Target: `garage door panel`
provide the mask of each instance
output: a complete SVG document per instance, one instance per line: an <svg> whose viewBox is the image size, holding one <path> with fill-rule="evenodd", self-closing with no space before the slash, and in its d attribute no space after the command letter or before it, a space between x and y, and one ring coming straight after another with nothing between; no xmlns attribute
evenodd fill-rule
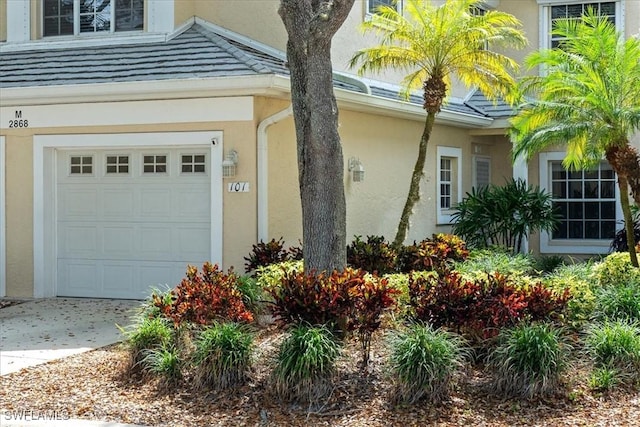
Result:
<svg viewBox="0 0 640 427"><path fill-rule="evenodd" d="M102 227L103 239L102 237L103 247L102 254L109 256L110 258L117 257L122 257L131 258L135 252L135 243L137 232L135 226L114 226L106 225Z"/></svg>
<svg viewBox="0 0 640 427"><path fill-rule="evenodd" d="M140 209L141 214L145 219L154 220L166 220L171 218L171 189L148 189L143 191L140 197L141 204Z"/></svg>
<svg viewBox="0 0 640 427"><path fill-rule="evenodd" d="M67 186L61 193L62 197L58 205L60 210L59 216L68 219L84 220L89 219L95 220L98 216L98 190L90 188L75 188Z"/></svg>
<svg viewBox="0 0 640 427"><path fill-rule="evenodd" d="M201 224L199 227L196 223L191 225L179 227L177 228L178 232L177 241L175 246L180 257L177 259L182 259L186 260L193 259L199 259L203 253L208 253L210 249L210 244L209 239L202 239L202 236L208 236L209 228L206 224Z"/></svg>
<svg viewBox="0 0 640 427"><path fill-rule="evenodd" d="M59 260L58 265L58 278L59 276L58 296L66 296L89 297L102 295L100 275L101 268L96 261L88 260Z"/></svg>
<svg viewBox="0 0 640 427"><path fill-rule="evenodd" d="M207 188L195 190L191 188L186 188L176 192L174 207L175 211L174 215L179 218L187 218L191 220L202 221L208 220L206 213L210 211L210 198L207 193Z"/></svg>
<svg viewBox="0 0 640 427"><path fill-rule="evenodd" d="M99 239L99 231L97 226L93 225L85 225L69 223L59 224L60 246L60 255L63 257L76 257L93 259L98 255Z"/></svg>
<svg viewBox="0 0 640 427"><path fill-rule="evenodd" d="M172 257L172 229L165 227L153 227L145 226L140 228L140 244L139 253L141 258L146 259L153 259L170 260Z"/></svg>
<svg viewBox="0 0 640 427"><path fill-rule="evenodd" d="M134 190L130 188L121 188L115 189L109 188L103 190L101 195L102 209L102 217L106 219L114 219L133 218L135 213ZM126 187L126 183L122 183L121 187Z"/></svg>

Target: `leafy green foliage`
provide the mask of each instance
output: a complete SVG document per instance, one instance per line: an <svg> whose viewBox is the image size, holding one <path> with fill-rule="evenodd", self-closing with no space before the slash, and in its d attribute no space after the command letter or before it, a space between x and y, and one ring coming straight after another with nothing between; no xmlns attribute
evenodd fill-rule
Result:
<svg viewBox="0 0 640 427"><path fill-rule="evenodd" d="M595 278L600 286L615 286L631 282L640 282L640 269L634 267L631 263L628 254L618 252L608 255L605 259L598 263L593 267L593 273Z"/></svg>
<svg viewBox="0 0 640 427"><path fill-rule="evenodd" d="M127 370L131 373L137 372L145 366L145 358L148 352L154 350L168 346L174 340L174 330L172 326L166 319L159 317L155 317L141 316L138 321L126 329L120 328L125 337L125 344L129 353L129 360Z"/></svg>
<svg viewBox="0 0 640 427"><path fill-rule="evenodd" d="M173 387L183 378L182 370L184 363L177 347L173 345L164 345L158 348L154 348L146 352L145 356L142 363L145 371L153 375L158 376L163 380L163 386L168 387Z"/></svg>
<svg viewBox="0 0 640 427"><path fill-rule="evenodd" d="M611 251L620 252L628 252L629 248L627 243L626 228L621 228L623 229L617 231L611 243L610 247ZM634 237L636 244L640 244L640 215L636 215L636 219L633 225Z"/></svg>
<svg viewBox="0 0 640 427"><path fill-rule="evenodd" d="M277 240L273 239L266 243L262 241L256 244L252 245L252 252L245 258L245 271L249 273L254 271L258 268L291 260L302 260L302 250L298 247L293 247L288 250L284 249L284 240L281 238Z"/></svg>
<svg viewBox="0 0 640 427"><path fill-rule="evenodd" d="M409 289L410 303L414 309L416 319L429 323L437 327L446 326L455 330L474 341L478 341L496 336L503 328L515 325L524 320L537 320L552 319L561 315L570 297L568 289L558 294L540 283L522 287L518 286L514 279L499 273L489 274L482 280L473 281L465 280L458 272L451 272L442 276L430 277L417 277L409 276Z"/></svg>
<svg viewBox="0 0 640 427"><path fill-rule="evenodd" d="M455 208L452 215L454 223L452 231L463 238L473 248L485 248L496 245L509 249L514 255L520 251L523 239L531 232L544 231L552 231L559 221L553 211L551 195L537 187L528 186L524 180L512 180L503 186L491 185L478 189L473 188Z"/></svg>
<svg viewBox="0 0 640 427"><path fill-rule="evenodd" d="M355 236L354 241L347 246L347 262L350 267L357 269L361 269L368 272L383 275L395 271L396 263L396 253L382 236L367 236L366 242L361 240L361 236Z"/></svg>
<svg viewBox="0 0 640 427"><path fill-rule="evenodd" d="M568 288L571 296L567 304L567 320L572 323L574 327L580 328L580 326L591 318L596 306L596 297L594 291L594 281L592 273L593 263L589 262L575 264L565 265L558 268L542 279L545 286L557 292L562 292Z"/></svg>
<svg viewBox="0 0 640 427"><path fill-rule="evenodd" d="M222 390L245 383L252 360L253 343L254 337L245 325L234 323L215 323L200 333L196 341L193 361L195 368L194 378L196 385L200 388L212 388L216 390Z"/></svg>
<svg viewBox="0 0 640 427"><path fill-rule="evenodd" d="M489 356L488 365L493 372L492 387L496 392L510 396L518 396L530 398L555 392L560 386L560 374L567 368L567 360L570 347L564 340L560 331L552 326L545 324L529 324L523 323L513 328L503 330L499 337L497 346Z"/></svg>
<svg viewBox="0 0 640 427"><path fill-rule="evenodd" d="M640 323L618 320L611 322L605 322L601 324L597 324L590 328L587 332L585 343L587 350L593 359L597 366L613 368L617 369L624 373L632 374L640 379Z"/></svg>
<svg viewBox="0 0 640 427"><path fill-rule="evenodd" d="M636 320L640 321L640 280L636 281L631 281L617 285L611 285L600 288L596 291L596 301L595 314L596 318L603 319L614 320L621 319Z"/></svg>
<svg viewBox="0 0 640 427"><path fill-rule="evenodd" d="M427 239L409 246L403 246L399 251L397 257L397 266L396 268L399 272L408 273L412 271L432 271L443 272L450 269L455 262L459 262L465 260L469 254L464 241L457 236L449 234L440 233L433 235L432 239Z"/></svg>
<svg viewBox="0 0 640 427"><path fill-rule="evenodd" d="M216 264L205 263L199 273L197 267L189 265L187 269L186 276L177 287L171 291L172 298L169 304L167 298L154 297L154 305L158 307L166 318L171 319L177 326L185 322L206 325L218 320L241 322L253 322L253 315L245 306L242 294L239 289L237 276L231 270L227 273L222 272Z"/></svg>
<svg viewBox="0 0 640 427"><path fill-rule="evenodd" d="M254 314L260 314L264 311L263 306L265 294L263 287L259 285L257 279L253 277L244 275L246 276L237 277L237 288L241 293L243 302L246 308Z"/></svg>
<svg viewBox="0 0 640 427"><path fill-rule="evenodd" d="M616 387L620 382L620 378L618 369L607 367L600 367L593 370L588 380L588 386L592 389L596 391L608 391Z"/></svg>
<svg viewBox="0 0 640 427"><path fill-rule="evenodd" d="M423 398L438 402L448 397L456 370L461 367L467 356L463 346L463 342L459 337L442 330L434 330L431 326L419 324L413 324L405 331L399 332L394 335L391 342L391 353L390 360L392 373L395 383L395 387L392 398L395 403L412 404Z"/></svg>
<svg viewBox="0 0 640 427"><path fill-rule="evenodd" d="M312 326L304 324L298 324L291 329L288 336L282 343L279 349L275 368L272 374L273 386L276 395L281 399L286 401L295 400L301 402L314 404L326 396L331 390L332 378L334 374L336 361L340 353L340 345L329 328L322 326Z"/></svg>
<svg viewBox="0 0 640 427"><path fill-rule="evenodd" d="M499 247L493 247L489 249L474 249L470 251L469 258L461 262L456 262L454 266L455 271L460 272L465 278L474 279L484 276L488 273L499 273L509 276L521 276L529 274L534 271L534 263L532 258L528 255L519 253L514 255L509 253L505 248Z"/></svg>

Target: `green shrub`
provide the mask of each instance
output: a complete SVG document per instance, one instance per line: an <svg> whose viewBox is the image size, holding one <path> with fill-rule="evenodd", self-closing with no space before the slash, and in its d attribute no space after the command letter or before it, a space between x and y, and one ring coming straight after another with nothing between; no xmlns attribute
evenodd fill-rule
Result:
<svg viewBox="0 0 640 427"><path fill-rule="evenodd" d="M640 280L636 281L630 281L616 285L608 285L597 290L596 295L596 303L595 314L597 318L602 319L614 320L619 319L640 320Z"/></svg>
<svg viewBox="0 0 640 427"><path fill-rule="evenodd" d="M260 267L256 271L256 285L264 290L272 290L280 286L285 275L285 274L298 273L302 272L304 267L303 261L299 260L294 261L287 261Z"/></svg>
<svg viewBox="0 0 640 427"><path fill-rule="evenodd" d="M632 282L640 282L640 270L631 264L628 253L618 252L609 255L603 260L595 264L593 268L593 274L599 285L603 287L608 286L616 286Z"/></svg>
<svg viewBox="0 0 640 427"><path fill-rule="evenodd" d="M163 318L157 317L140 317L138 321L126 329L121 328L121 331L125 337L125 342L129 355L129 359L127 371L132 372L137 372L145 367L145 358L148 352L154 350L168 346L174 340L174 330L170 322Z"/></svg>
<svg viewBox="0 0 640 427"><path fill-rule="evenodd" d="M174 345L164 345L164 346L147 351L143 360L143 364L145 371L161 378L163 386L168 387L174 387L182 378L182 368L184 364L179 351Z"/></svg>
<svg viewBox="0 0 640 427"><path fill-rule="evenodd" d="M355 240L347 246L347 262L349 266L355 269L361 269L370 273L375 273L382 275L395 271L396 265L396 253L382 236L367 236L367 241L362 241L360 236L355 236Z"/></svg>
<svg viewBox="0 0 640 427"><path fill-rule="evenodd" d="M530 255L520 254L513 255L501 248L496 247L489 249L475 249L470 252L469 258L465 261L456 263L454 269L460 273L466 278L472 280L481 277L486 277L486 273L499 273L510 276L524 276L530 274L534 271L534 262Z"/></svg>
<svg viewBox="0 0 640 427"><path fill-rule="evenodd" d="M463 346L463 342L459 337L442 330L435 330L430 326L418 324L413 324L407 330L394 335L391 342L391 354L390 359L392 376L395 383L392 399L394 403L413 404L423 398L438 402L448 397L452 384L452 380L457 369L461 367L468 355Z"/></svg>
<svg viewBox="0 0 640 427"><path fill-rule="evenodd" d="M580 327L582 324L590 319L596 306L596 298L594 293L592 271L593 264L589 262L583 263L564 265L556 269L550 275L543 277L543 283L549 288L559 293L568 288L571 296L568 302L567 307L567 320L575 327Z"/></svg>
<svg viewBox="0 0 640 427"><path fill-rule="evenodd" d="M340 345L329 328L322 326L301 325L292 328L287 337L280 346L275 368L272 374L273 389L277 397L286 401L296 401L313 405L317 404L331 392L336 361L340 353Z"/></svg>
<svg viewBox="0 0 640 427"><path fill-rule="evenodd" d="M244 275L237 278L237 288L241 293L243 302L246 308L255 315L261 314L264 310L263 306L266 295L262 287L259 285L257 280L253 277Z"/></svg>
<svg viewBox="0 0 640 427"><path fill-rule="evenodd" d="M605 322L594 326L589 329L585 341L586 348L597 367L603 367L616 369L623 375L627 375L640 379L640 323L619 320L612 322Z"/></svg>
<svg viewBox="0 0 640 427"><path fill-rule="evenodd" d="M560 376L567 366L569 347L559 330L550 325L544 324L527 324L523 323L511 329L505 329L500 334L497 347L489 354L488 365L493 374L492 385L494 390L500 394L530 398L555 392L560 386Z"/></svg>
<svg viewBox="0 0 640 427"><path fill-rule="evenodd" d="M173 321L177 326L185 323L192 323L206 325L218 320L240 322L253 322L253 315L246 307L243 300L243 296L238 287L238 279L231 269L226 273L222 272L217 266L205 262L200 273L195 266L188 265L185 279L171 291L172 298L168 300L160 297L154 298L154 305L159 308L163 315Z"/></svg>
<svg viewBox="0 0 640 427"><path fill-rule="evenodd" d="M588 380L588 385L592 390L599 391L607 391L612 389L620 383L619 375L619 371L614 368L606 367L600 367L593 370Z"/></svg>
<svg viewBox="0 0 640 427"><path fill-rule="evenodd" d="M242 384L246 380L251 363L254 337L245 325L234 323L216 323L202 331L196 341L193 362L195 366L194 379L197 388L212 388L218 390L225 389Z"/></svg>
<svg viewBox="0 0 640 427"><path fill-rule="evenodd" d="M558 222L552 206L551 195L536 187L528 186L524 180L512 180L501 186L491 185L478 189L473 188L471 193L467 193L464 199L454 208L453 219L454 223L452 231L466 240L470 247L483 248L498 245L510 250L514 254L520 252L524 238L530 233L540 231L552 231Z"/></svg>
<svg viewBox="0 0 640 427"><path fill-rule="evenodd" d="M404 246L398 251L396 268L398 272L407 273L414 271L430 271L443 272L451 269L454 263L467 259L469 253L467 249L464 241L457 236L450 234L439 233L433 235L432 239L426 239L418 243L412 245Z"/></svg>
<svg viewBox="0 0 640 427"><path fill-rule="evenodd" d="M557 255L541 255L535 258L535 269L540 272L544 274L550 274L555 270L565 265L565 260L563 256Z"/></svg>

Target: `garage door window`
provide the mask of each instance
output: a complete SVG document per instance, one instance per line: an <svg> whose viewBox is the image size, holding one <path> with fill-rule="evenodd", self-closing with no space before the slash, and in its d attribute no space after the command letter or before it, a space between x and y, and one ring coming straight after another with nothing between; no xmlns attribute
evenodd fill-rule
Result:
<svg viewBox="0 0 640 427"><path fill-rule="evenodd" d="M167 173L167 155L143 155L143 169L144 173Z"/></svg>
<svg viewBox="0 0 640 427"><path fill-rule="evenodd" d="M129 156L125 155L112 155L106 156L106 173L110 175L113 174L123 174L127 175L129 172Z"/></svg>
<svg viewBox="0 0 640 427"><path fill-rule="evenodd" d="M181 167L182 173L206 173L205 164L205 154L196 154L194 155L181 155Z"/></svg>
<svg viewBox="0 0 640 427"><path fill-rule="evenodd" d="M70 175L91 175L93 172L93 156L71 156L70 161Z"/></svg>

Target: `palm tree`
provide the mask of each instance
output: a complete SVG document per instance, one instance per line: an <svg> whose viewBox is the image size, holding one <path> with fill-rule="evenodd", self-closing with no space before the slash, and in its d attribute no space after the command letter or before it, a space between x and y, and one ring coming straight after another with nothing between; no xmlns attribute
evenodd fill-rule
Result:
<svg viewBox="0 0 640 427"><path fill-rule="evenodd" d="M565 168L574 170L589 169L599 164L604 156L617 175L631 263L638 267L629 197L629 187L636 203L640 205L640 158L637 151L630 145L630 137L640 129L640 40L636 38L625 39L607 19L588 10L582 20L561 20L552 31L563 40L559 48L540 50L529 55L524 62L531 68L539 66L547 70L546 75L527 78L522 83L523 93L532 95L534 99L525 105L518 115L512 119L511 137L514 142L514 157L525 153L529 158L535 153L558 144L567 144L567 153L563 162Z"/></svg>
<svg viewBox="0 0 640 427"><path fill-rule="evenodd" d="M490 99L494 100L500 97L509 101L513 100L512 91L516 84L510 72L517 70L517 63L505 55L485 48L486 46L519 48L525 46L527 42L520 28L520 22L512 15L498 11L488 11L482 15L473 13L483 3L479 0L448 0L438 8L426 0L406 0L404 13L398 12L395 7L381 6L373 19L363 24L363 30L377 32L381 37L379 46L359 50L351 60L350 67L359 67L360 74L391 68L409 72L403 81L402 95L407 99L412 91L422 88L424 92L424 108L427 114L406 202L399 223L393 246L400 247L406 238L411 213L415 204L419 199L420 185L427 153L427 147L437 114L440 110L451 88L452 78L457 77L466 87L477 87Z"/></svg>

